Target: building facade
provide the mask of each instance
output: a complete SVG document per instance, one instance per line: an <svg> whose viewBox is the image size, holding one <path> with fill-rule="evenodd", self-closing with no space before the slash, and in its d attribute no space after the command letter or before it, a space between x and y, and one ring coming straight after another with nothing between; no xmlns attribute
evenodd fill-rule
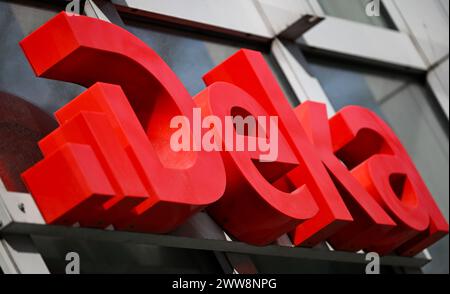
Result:
<svg viewBox="0 0 450 294"><path fill-rule="evenodd" d="M293 107L309 100L326 103L329 117L347 105L359 105L371 109L384 119L396 133L408 151L447 220L449 211L449 151L448 130L449 108L449 2L445 0L217 0L123 0L101 1L90 0L80 3L81 13L122 26L154 49L175 72L193 96L205 88L201 76L243 47L261 51ZM300 258L287 258L281 254L252 253L250 249L237 252L222 250L201 250L201 245L174 246L166 245L172 239L140 242L110 242L105 238L82 238L76 233L66 233L71 237L37 233L27 235L1 238L3 250L17 253L16 264L8 266L8 261L0 258L0 264L4 272L14 271L64 272L66 264L64 257L67 252L78 252L83 263L82 272L210 273L221 272L262 273L364 273L364 264L353 263L351 258L340 260L332 255L321 257L308 256L308 252L299 252ZM0 105L6 109L16 107L15 97L20 97L50 115L82 92L85 88L73 84L36 78L19 46L21 40L68 6L71 1L0 0L0 25L1 31L0 54ZM170 236L194 239L226 239L221 229L204 213L200 213ZM428 249L433 260L421 269L424 273L449 273L448 236ZM7 136L7 131L3 129L0 147L0 159L18 156L7 152L20 138L25 145L33 141L25 132L19 136ZM382 265L382 273L408 272L412 269L407 264L403 266ZM32 256L23 256L15 246L32 246ZM15 192L26 193L24 186L11 188L6 185L3 193ZM290 241L282 238L278 242L280 246ZM52 122L45 125L52 130Z"/></svg>

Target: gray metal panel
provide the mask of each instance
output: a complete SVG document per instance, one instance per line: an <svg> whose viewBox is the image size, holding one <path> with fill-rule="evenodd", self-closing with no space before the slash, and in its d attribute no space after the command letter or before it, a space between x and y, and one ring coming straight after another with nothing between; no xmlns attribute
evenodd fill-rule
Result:
<svg viewBox="0 0 450 294"><path fill-rule="evenodd" d="M62 237L71 239L82 240L92 240L112 242L140 244L155 245L164 247L211 251L228 252L242 254L271 256L286 257L309 260L338 262L366 264L365 255L360 253L333 251L321 248L311 248L289 247L274 245L260 247L247 244L241 242L182 237L170 235L159 235L129 232L119 231L113 231L83 228L71 228L58 226L31 224L22 224L14 223L2 229L2 234L21 234L37 236ZM413 258L397 256L386 256L381 258L381 264L393 266L422 267L431 261L423 254Z"/></svg>
<svg viewBox="0 0 450 294"><path fill-rule="evenodd" d="M5 236L0 239L0 265L4 272L8 274L48 274L49 271L42 257L36 248L30 237L26 235L14 235L10 236Z"/></svg>
<svg viewBox="0 0 450 294"><path fill-rule="evenodd" d="M440 62L443 58L448 57L449 51L449 27L448 2L447 3L447 10L440 0L392 0L406 25L405 32L411 36L418 48L424 56L428 67Z"/></svg>
<svg viewBox="0 0 450 294"><path fill-rule="evenodd" d="M257 10L253 1L231 0L191 0L187 1L183 0L168 0L164 1L156 0L113 0L114 4L118 5L120 10L143 16L150 15L155 18L164 19L180 24L187 23L198 28L207 27L212 30L234 32L234 34L251 36L262 39L271 39L275 35L265 22Z"/></svg>
<svg viewBox="0 0 450 294"><path fill-rule="evenodd" d="M430 87L441 106L448 119L449 117L449 61L448 56L446 60L445 60L436 67L429 72L427 76L427 80Z"/></svg>
<svg viewBox="0 0 450 294"><path fill-rule="evenodd" d="M364 59L377 62L383 64L391 64L412 69L425 71L427 66L418 52L414 44L407 34L391 30L358 23L333 17L326 17L325 20L302 36L301 45L340 55L349 56L358 59Z"/></svg>

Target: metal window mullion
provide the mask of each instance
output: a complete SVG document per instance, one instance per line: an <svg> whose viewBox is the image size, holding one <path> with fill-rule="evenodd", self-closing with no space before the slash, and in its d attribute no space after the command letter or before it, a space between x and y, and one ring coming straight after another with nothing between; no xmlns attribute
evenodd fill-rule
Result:
<svg viewBox="0 0 450 294"><path fill-rule="evenodd" d="M295 58L283 44L282 40L274 39L271 50L273 55L277 61L299 101L300 102L304 102L310 100L320 102L326 104L329 115L333 115L336 112L330 100L316 78L309 75L309 74L305 69Z"/></svg>

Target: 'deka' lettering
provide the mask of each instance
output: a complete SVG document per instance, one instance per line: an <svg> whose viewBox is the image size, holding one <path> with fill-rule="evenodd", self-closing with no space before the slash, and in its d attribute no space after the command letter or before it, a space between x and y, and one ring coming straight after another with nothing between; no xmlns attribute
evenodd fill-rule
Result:
<svg viewBox="0 0 450 294"><path fill-rule="evenodd" d="M193 98L166 63L147 45L127 31L110 23L82 16L70 16L63 12L52 19L22 41L21 46L37 76L84 85L88 89L55 113L59 127L38 143L45 158L21 175L48 224L71 225L78 222L81 226L103 228L112 225L118 230L159 233L171 232L194 214L204 209L225 231L238 240L261 246L269 244L287 232L295 245L311 247L327 240L336 250L376 252L381 255L395 253L411 257L448 234L448 225L408 154L393 131L375 113L360 107L348 106L329 119L324 105L311 101L292 109L262 55L252 50L240 50L204 76L205 89ZM215 138L216 149L172 149L170 142L175 131L171 126L172 118L182 116L187 120L193 138L204 138L209 129L192 127L196 107L201 111L201 119L215 117L225 126L226 117L277 117L277 129L263 135L267 142L276 142L276 156L270 160L260 160L264 150L233 149L225 148L224 132L209 133L209 138ZM248 131L232 128L233 137L252 136Z"/></svg>

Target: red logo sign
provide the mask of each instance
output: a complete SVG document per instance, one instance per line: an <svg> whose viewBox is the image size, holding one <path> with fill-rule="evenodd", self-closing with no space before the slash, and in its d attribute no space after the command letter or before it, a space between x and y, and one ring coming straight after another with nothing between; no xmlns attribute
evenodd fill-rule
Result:
<svg viewBox="0 0 450 294"><path fill-rule="evenodd" d="M448 233L448 225L405 149L391 129L375 113L360 107L346 107L329 120L324 105L312 102L304 103L292 110L260 52L241 50L205 75L206 89L192 98L168 65L149 47L127 31L110 23L82 16L71 16L61 13L22 41L21 45L36 74L41 77L81 84L89 89L56 113L60 127L38 143L45 158L22 175L47 223L69 225L79 222L83 226L104 228L112 223L116 229L167 234L192 215L205 208L215 221L236 239L258 245L269 244L285 233L289 233L296 246L312 246L326 240L337 250L357 251L361 249L386 254L394 252L407 256L415 255ZM193 107L200 107L203 115L229 116L242 111L250 115L279 116L279 153L277 162L258 162L254 153L229 151L218 152L194 151L173 152L169 145L171 130L169 126L172 116L183 115L191 119Z"/></svg>

